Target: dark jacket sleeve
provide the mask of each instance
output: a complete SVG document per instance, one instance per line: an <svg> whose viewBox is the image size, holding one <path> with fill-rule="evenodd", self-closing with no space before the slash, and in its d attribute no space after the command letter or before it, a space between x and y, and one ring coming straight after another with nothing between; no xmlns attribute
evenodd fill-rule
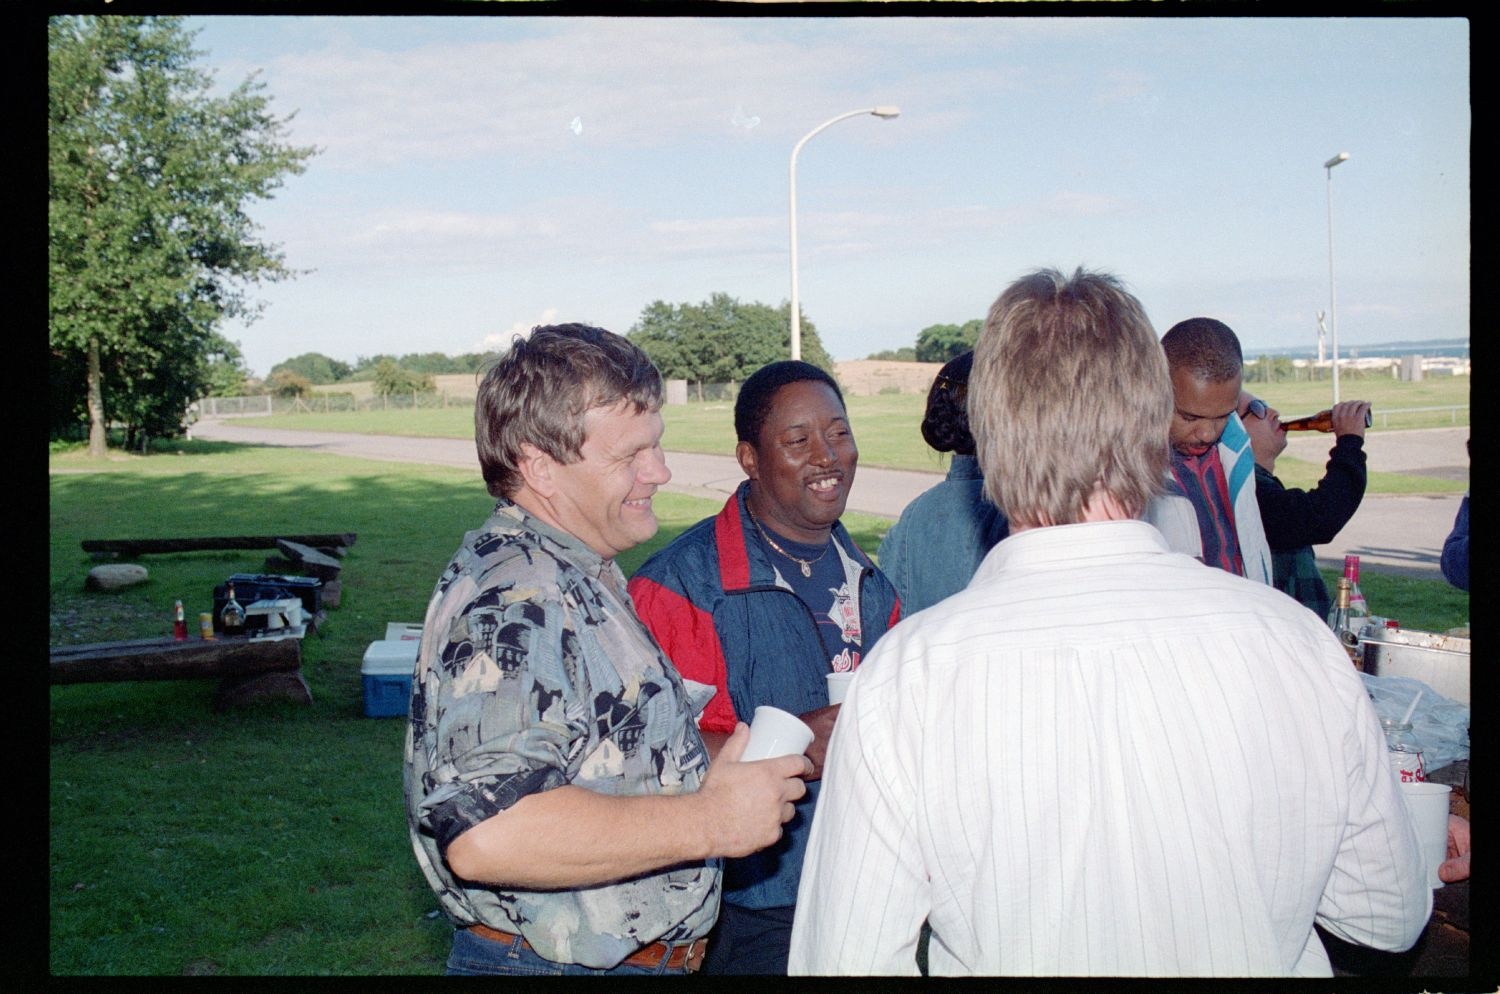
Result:
<svg viewBox="0 0 1500 994"><path fill-rule="evenodd" d="M1273 551L1290 551L1304 546L1325 544L1331 541L1356 512L1365 490L1367 477L1363 439L1356 435L1339 436L1331 452L1324 478L1310 491L1283 488L1274 476L1257 467L1256 496L1268 544Z"/></svg>
<svg viewBox="0 0 1500 994"><path fill-rule="evenodd" d="M1453 527L1445 542L1440 559L1441 572L1449 582L1463 591L1469 591L1469 494L1465 493Z"/></svg>

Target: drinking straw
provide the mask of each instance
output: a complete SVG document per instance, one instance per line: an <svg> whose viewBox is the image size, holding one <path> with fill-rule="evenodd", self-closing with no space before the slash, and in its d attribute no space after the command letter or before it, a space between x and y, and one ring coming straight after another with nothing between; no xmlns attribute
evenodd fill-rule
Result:
<svg viewBox="0 0 1500 994"><path fill-rule="evenodd" d="M1424 691L1419 689L1398 724L1408 724L1418 704L1423 695Z"/></svg>

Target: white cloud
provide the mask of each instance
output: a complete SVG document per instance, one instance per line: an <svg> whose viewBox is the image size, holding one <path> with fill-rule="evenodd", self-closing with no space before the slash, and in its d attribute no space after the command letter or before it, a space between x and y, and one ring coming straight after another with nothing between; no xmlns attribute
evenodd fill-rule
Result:
<svg viewBox="0 0 1500 994"><path fill-rule="evenodd" d="M598 263L675 264L696 259L736 259L748 264L787 254L787 217L782 211L718 216L655 216L644 208L624 206L598 196L543 200L512 213L385 207L340 217L313 214L298 218L295 231L282 233L297 249L291 264L326 272L399 268L528 269ZM972 204L918 208L898 192L878 198L891 209L799 212L799 246L808 259L821 252L843 256L891 251L893 246L944 245L959 237L1127 216L1136 206L1118 197L1064 190L1037 200L998 205Z"/></svg>
<svg viewBox="0 0 1500 994"><path fill-rule="evenodd" d="M963 106L983 95L987 100L1015 89L1021 78L1018 68L990 63L919 72L912 63L912 44L928 52L967 35L971 52L982 34L994 38L998 26L981 21L962 26L907 19L913 34L906 37L887 23L842 20L759 24L753 19L628 18L462 19L466 40L427 43L393 52L338 39L274 58L263 75L280 111L298 110L292 126L295 141L322 146L321 167L358 171L405 162L492 158L504 162L545 153L584 153L599 146L652 147L751 130L735 124L737 107L763 122L752 133L760 140L783 143L841 108L905 101L928 107L929 114L904 129L950 126L964 117ZM249 70L224 65L226 82ZM287 18L287 34L294 37L299 19ZM585 127L575 134L569 124L580 117ZM890 140L870 132L863 141Z"/></svg>
<svg viewBox="0 0 1500 994"><path fill-rule="evenodd" d="M785 216L756 216L705 218L682 218L649 222L646 228L647 237L636 247L640 252L665 256L736 256L744 258L769 251L785 251L787 232Z"/></svg>
<svg viewBox="0 0 1500 994"><path fill-rule="evenodd" d="M608 257L621 251L622 241L633 248L640 238L631 234L642 226L638 212L588 198L557 201L539 201L516 213L391 207L299 218L287 239L299 245L299 257L293 263L320 269L339 268L358 269L418 265L425 269L498 262L513 266L559 264L568 259Z"/></svg>
<svg viewBox="0 0 1500 994"><path fill-rule="evenodd" d="M469 353L488 353L508 350L515 337L527 338L536 326L553 324L557 322L559 310L553 306L543 310L536 320L514 322L504 331L489 333L465 351Z"/></svg>

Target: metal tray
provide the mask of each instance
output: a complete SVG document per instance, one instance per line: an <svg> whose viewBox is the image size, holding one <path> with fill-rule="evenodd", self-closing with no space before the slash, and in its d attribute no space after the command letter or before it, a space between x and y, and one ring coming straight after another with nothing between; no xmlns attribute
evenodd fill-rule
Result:
<svg viewBox="0 0 1500 994"><path fill-rule="evenodd" d="M1364 672L1377 676L1411 678L1424 682L1440 695L1463 704L1470 704L1470 639L1458 636L1404 629L1387 629L1376 638L1362 638Z"/></svg>

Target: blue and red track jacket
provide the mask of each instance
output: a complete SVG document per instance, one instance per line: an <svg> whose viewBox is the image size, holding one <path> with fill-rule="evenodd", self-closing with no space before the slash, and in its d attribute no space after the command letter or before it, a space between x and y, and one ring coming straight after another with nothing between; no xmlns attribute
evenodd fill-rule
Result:
<svg viewBox="0 0 1500 994"><path fill-rule="evenodd" d="M748 480L714 517L700 521L646 561L629 581L629 592L638 613L684 678L717 687L698 724L703 731L731 733L737 720L749 721L756 706L768 704L798 715L827 705L829 661L812 613L788 586L777 582L776 564L756 536L745 508ZM813 781L779 844L745 859L726 861L725 900L749 908L793 906L819 782ZM857 546L841 524L835 523L832 533L861 621L863 655L898 620L901 606L894 587Z"/></svg>

